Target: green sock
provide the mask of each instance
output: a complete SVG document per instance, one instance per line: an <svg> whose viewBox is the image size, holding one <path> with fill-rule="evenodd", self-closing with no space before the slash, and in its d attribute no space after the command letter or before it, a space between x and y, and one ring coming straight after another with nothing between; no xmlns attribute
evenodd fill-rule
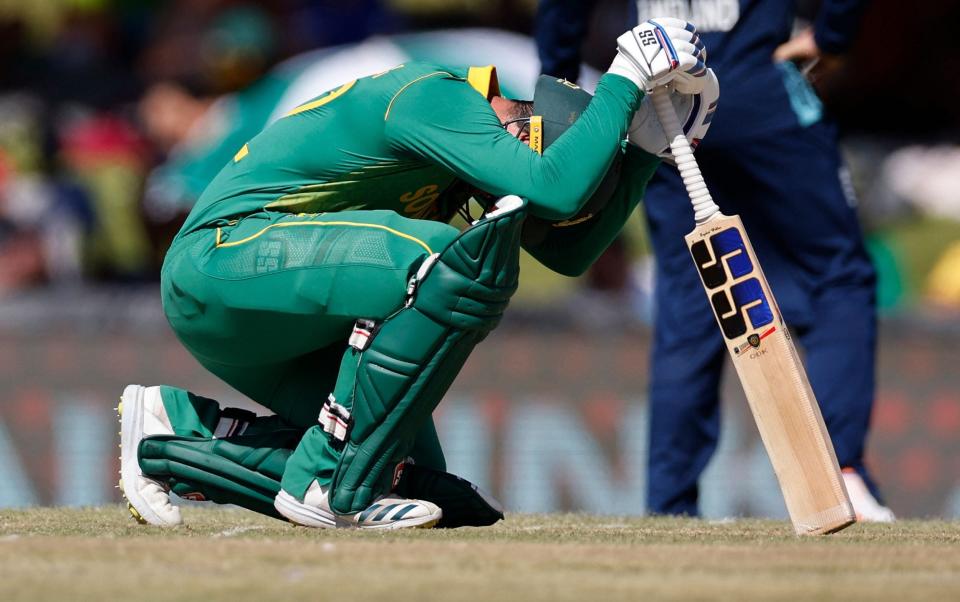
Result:
<svg viewBox="0 0 960 602"><path fill-rule="evenodd" d="M315 480L322 486L328 486L342 454L332 447L328 435L317 425L307 430L296 449L288 460L281 483L283 490L302 501L305 494L311 483ZM352 410L352 404L356 375L360 357L360 352L353 348L348 348L342 359L333 395L337 402Z"/></svg>

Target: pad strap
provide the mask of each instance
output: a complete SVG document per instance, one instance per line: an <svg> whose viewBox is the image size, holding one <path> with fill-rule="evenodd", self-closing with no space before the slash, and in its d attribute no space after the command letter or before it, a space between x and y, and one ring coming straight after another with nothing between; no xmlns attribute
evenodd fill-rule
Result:
<svg viewBox="0 0 960 602"><path fill-rule="evenodd" d="M342 449L349 435L353 422L352 417L348 409L344 406L337 403L333 395L331 393L322 407L318 420L321 427L330 437L331 443L335 449Z"/></svg>
<svg viewBox="0 0 960 602"><path fill-rule="evenodd" d="M359 319L356 323L349 339L348 344L355 349L362 351L368 347L372 338L376 332L377 326L376 321L364 319Z"/></svg>
<svg viewBox="0 0 960 602"><path fill-rule="evenodd" d="M252 422L258 417L254 412L237 408L228 407L223 409L220 414L214 433L214 437L219 439L243 435Z"/></svg>

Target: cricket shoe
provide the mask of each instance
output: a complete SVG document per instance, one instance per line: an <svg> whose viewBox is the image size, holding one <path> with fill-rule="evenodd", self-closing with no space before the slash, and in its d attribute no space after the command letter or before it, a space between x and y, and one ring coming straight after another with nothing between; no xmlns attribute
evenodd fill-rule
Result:
<svg viewBox="0 0 960 602"><path fill-rule="evenodd" d="M895 521L894 513L887 507L881 505L871 493L860 475L852 468L844 468L842 472L843 480L855 512L858 522L869 522L890 523Z"/></svg>
<svg viewBox="0 0 960 602"><path fill-rule="evenodd" d="M159 386L147 387L136 385L127 385L117 408L121 425L120 436L121 464L119 489L126 500L131 515L140 523L161 526L173 526L181 524L182 520L179 508L171 504L169 490L166 484L144 475L138 460L139 443L146 437L157 435L173 435L174 431L163 404Z"/></svg>
<svg viewBox="0 0 960 602"><path fill-rule="evenodd" d="M295 497L282 490L276 495L274 505L278 512L292 522L299 525L320 528L396 529L409 528L431 528L442 518L442 510L437 506L429 501L402 498L391 495L382 496L362 512L349 515L335 515L330 508L328 500L328 487L323 487L315 480L308 489L303 502L298 501Z"/></svg>

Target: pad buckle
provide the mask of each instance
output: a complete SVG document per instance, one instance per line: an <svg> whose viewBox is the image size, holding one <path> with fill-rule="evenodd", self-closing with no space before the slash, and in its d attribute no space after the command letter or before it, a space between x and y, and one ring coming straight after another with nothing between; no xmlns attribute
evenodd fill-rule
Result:
<svg viewBox="0 0 960 602"><path fill-rule="evenodd" d="M485 213L482 219L491 219L511 212L523 207L524 201L519 197L515 195L506 195L508 196L501 197L494 205L489 212Z"/></svg>
<svg viewBox="0 0 960 602"><path fill-rule="evenodd" d="M220 417L214 432L214 438L220 439L225 438L243 435L256 416L254 412L237 408L224 408L221 412Z"/></svg>
<svg viewBox="0 0 960 602"><path fill-rule="evenodd" d="M377 325L375 321L366 319L358 319L350 336L348 342L349 346L353 347L359 351L363 351L369 346L371 341L377 330Z"/></svg>
<svg viewBox="0 0 960 602"><path fill-rule="evenodd" d="M347 408L337 403L332 393L324 404L318 417L318 421L323 430L330 436L333 447L338 450L343 448L349 435L353 423L351 414Z"/></svg>
<svg viewBox="0 0 960 602"><path fill-rule="evenodd" d="M415 299L415 294L420 282L422 282L430 270L440 257L439 253L434 253L426 258L421 264L415 274L410 277L406 291L407 297L404 307L410 307L413 303Z"/></svg>

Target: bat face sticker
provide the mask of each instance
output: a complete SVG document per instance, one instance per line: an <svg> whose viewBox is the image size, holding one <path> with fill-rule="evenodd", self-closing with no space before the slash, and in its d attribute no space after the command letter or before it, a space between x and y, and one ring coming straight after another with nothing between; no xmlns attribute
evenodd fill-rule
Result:
<svg viewBox="0 0 960 602"><path fill-rule="evenodd" d="M756 330L774 321L774 315L759 279L753 275L755 268L747 251L742 234L737 228L727 228L691 244L690 250L705 287L724 336L728 339L734 339L742 336L750 330Z"/></svg>

